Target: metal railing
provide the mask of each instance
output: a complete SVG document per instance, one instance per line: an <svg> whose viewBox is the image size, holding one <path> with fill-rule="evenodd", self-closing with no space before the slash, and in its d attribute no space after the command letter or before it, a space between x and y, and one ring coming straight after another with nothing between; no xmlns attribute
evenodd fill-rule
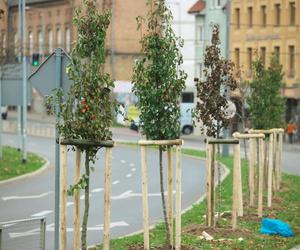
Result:
<svg viewBox="0 0 300 250"><path fill-rule="evenodd" d="M46 222L46 218L34 218L32 219L19 220L4 222L0 222L0 250L45 250L45 244Z"/></svg>

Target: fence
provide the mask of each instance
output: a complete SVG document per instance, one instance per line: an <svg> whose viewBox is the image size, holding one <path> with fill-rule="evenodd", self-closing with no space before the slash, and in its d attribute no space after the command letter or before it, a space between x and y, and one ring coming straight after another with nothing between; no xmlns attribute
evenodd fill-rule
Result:
<svg viewBox="0 0 300 250"><path fill-rule="evenodd" d="M45 240L46 222L45 218L36 218L32 219L19 220L6 222L0 222L0 250L45 250Z"/></svg>

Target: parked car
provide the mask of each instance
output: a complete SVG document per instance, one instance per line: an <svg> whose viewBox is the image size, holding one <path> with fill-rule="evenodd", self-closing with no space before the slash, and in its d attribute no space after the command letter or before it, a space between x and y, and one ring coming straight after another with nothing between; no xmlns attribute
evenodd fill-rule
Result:
<svg viewBox="0 0 300 250"><path fill-rule="evenodd" d="M186 135L190 135L194 130L192 115L191 111L194 107L194 92L190 91L191 92L183 92L181 98L180 108L181 116L181 130L182 134Z"/></svg>
<svg viewBox="0 0 300 250"><path fill-rule="evenodd" d="M8 111L8 107L6 106L2 106L1 109L1 113L2 119L6 120L7 118Z"/></svg>

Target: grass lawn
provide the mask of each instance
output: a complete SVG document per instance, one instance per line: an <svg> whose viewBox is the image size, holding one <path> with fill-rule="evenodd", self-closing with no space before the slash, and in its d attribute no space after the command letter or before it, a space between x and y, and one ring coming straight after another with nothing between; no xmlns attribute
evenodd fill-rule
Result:
<svg viewBox="0 0 300 250"><path fill-rule="evenodd" d="M294 246L300 244L300 197L299 193L300 187L300 177L286 174L284 173L281 191L276 194L273 200L273 206L271 210L264 207L264 216L283 220L290 224L295 232L296 236L292 238L285 238L277 236L273 236L263 235L259 233L260 221L257 217L256 208L251 208L247 205L248 195L244 195L244 217L238 219L238 230L235 232L231 231L231 218L230 214L221 218L218 222L218 229L213 230L205 228L206 201L194 205L193 208L182 215L182 244L189 247L186 249L271 249L290 249ZM139 234L133 236L116 239L111 241L111 249L119 250L124 249L143 249L143 234ZM232 199L232 171L230 175L225 179L221 186L222 194L221 211L231 211ZM163 224L158 224L150 233L150 240L152 249L163 246L165 239L165 232ZM243 193L248 194L247 181L247 165L245 161L242 162ZM201 152L196 150L182 149L184 154L201 157L205 156L205 152ZM215 239L211 241L200 240L199 236L203 230L211 234ZM233 157L224 157L219 160L231 170L232 170ZM141 247L133 248L128 246L137 245ZM102 249L102 245L95 249ZM265 199L264 204L267 204Z"/></svg>
<svg viewBox="0 0 300 250"><path fill-rule="evenodd" d="M0 181L4 180L25 174L32 172L42 167L45 162L42 158L34 154L30 153L27 154L27 161L26 165L21 163L22 156L22 152L17 151L17 149L10 147L4 146L3 149L3 157L0 161Z"/></svg>

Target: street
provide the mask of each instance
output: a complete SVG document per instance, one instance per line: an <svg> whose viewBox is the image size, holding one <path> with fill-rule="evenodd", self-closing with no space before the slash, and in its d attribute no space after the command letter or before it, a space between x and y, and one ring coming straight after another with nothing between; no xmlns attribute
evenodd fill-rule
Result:
<svg viewBox="0 0 300 250"><path fill-rule="evenodd" d="M0 221L7 221L20 219L33 218L39 216L46 216L47 226L46 245L46 249L53 249L54 239L53 240L54 230L54 169L53 165L54 159L54 140L36 137L28 137L28 144L29 151L36 153L48 159L51 163L51 167L41 174L35 177L0 186L0 204L1 210ZM112 189L111 230L112 238L114 238L135 232L142 229L142 206L141 187L140 156L139 147L123 146L117 146L113 151ZM102 240L103 206L103 149L99 154L99 159L95 165L95 172L91 173L91 195L90 199L91 203L88 230L88 244L91 245L98 243ZM205 167L203 161L183 156L182 191L183 195L182 200L182 205L183 209L187 208L197 201L204 194L205 188ZM162 212L159 185L158 156L154 150L148 149L149 199L150 223L153 224L163 218ZM72 224L73 202L71 196L68 200L68 244L70 248L72 241ZM70 152L68 161L69 165L68 171L69 183L71 185L73 178L74 154ZM16 146L17 136L10 134L4 134L3 140L5 145ZM80 209L83 211L83 204Z"/></svg>

